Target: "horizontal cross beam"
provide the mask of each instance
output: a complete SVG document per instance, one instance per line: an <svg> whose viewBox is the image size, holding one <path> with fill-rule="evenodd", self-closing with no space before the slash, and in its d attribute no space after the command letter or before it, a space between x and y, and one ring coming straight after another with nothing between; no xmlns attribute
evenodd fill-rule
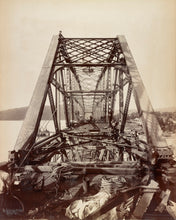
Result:
<svg viewBox="0 0 176 220"><path fill-rule="evenodd" d="M123 64L119 62L113 63L103 63L105 62L101 63L90 63L92 62L86 63L65 63L55 62L55 66L70 67L85 67L89 66L94 67L114 67L118 68L125 67L125 65L123 65Z"/></svg>

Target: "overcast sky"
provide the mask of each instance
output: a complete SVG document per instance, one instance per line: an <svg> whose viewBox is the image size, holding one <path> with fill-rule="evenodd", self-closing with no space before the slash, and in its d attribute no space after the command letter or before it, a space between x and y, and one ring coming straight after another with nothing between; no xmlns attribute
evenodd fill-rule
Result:
<svg viewBox="0 0 176 220"><path fill-rule="evenodd" d="M176 0L71 0L0 0L0 92L0 110L24 106L28 105L44 59L52 36L56 34L61 30L65 37L115 37L118 35L125 35L150 98L154 108L169 107L176 106Z"/></svg>

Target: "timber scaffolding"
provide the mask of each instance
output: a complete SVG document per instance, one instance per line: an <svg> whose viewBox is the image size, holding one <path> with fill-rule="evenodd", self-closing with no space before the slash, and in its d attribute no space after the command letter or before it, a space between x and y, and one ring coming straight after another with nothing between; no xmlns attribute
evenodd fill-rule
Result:
<svg viewBox="0 0 176 220"><path fill-rule="evenodd" d="M172 198L172 186L173 180L172 175L166 174L176 166L172 157L173 153L162 136L162 132L154 113L153 109L124 36L119 35L115 38L64 38L61 33L53 37L37 83L24 121L15 146L15 150L10 153L8 165L9 178L4 195L4 200L1 206L4 216L16 216L22 218L42 218L40 217L59 219L153 219L166 219L174 219L174 214L170 209L169 203ZM55 132L49 136L37 138L41 134L40 127L42 116L47 97L50 105ZM138 131L136 122L131 123L127 120L130 101L132 92L142 125ZM63 110L67 128L62 128L61 123ZM140 132L145 137L141 140Z"/></svg>

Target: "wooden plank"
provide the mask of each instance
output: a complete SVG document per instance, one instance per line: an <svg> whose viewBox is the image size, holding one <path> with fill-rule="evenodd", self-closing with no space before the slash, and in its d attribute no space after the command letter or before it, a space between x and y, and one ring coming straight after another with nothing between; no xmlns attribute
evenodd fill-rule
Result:
<svg viewBox="0 0 176 220"><path fill-rule="evenodd" d="M155 192L156 192L156 189L154 188L158 187L158 183L153 180L151 180L150 184L147 186L151 187L151 190L149 190L145 192L144 193L141 197L131 217L131 219L142 219L143 216L147 209L150 204Z"/></svg>
<svg viewBox="0 0 176 220"><path fill-rule="evenodd" d="M25 149L26 150L31 146L32 142L35 138L36 133L38 129L40 120L41 118L44 105L46 98L48 86L48 83L53 64L54 59L56 52L58 41L58 36L53 36L47 55L43 64L42 69L40 74L30 103L23 123L16 142L15 146L15 150L17 151L21 149ZM29 142L31 142L29 147L28 144Z"/></svg>

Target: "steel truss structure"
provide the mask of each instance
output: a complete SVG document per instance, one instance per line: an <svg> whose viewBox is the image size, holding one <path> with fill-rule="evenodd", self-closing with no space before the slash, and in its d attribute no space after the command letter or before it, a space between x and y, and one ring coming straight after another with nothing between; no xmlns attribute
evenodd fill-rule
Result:
<svg viewBox="0 0 176 220"><path fill-rule="evenodd" d="M9 208L7 199L3 206L5 215L15 214L33 217L52 214L51 212L66 216L71 219L95 219L106 214L116 206L118 219L123 218L127 219L136 218L141 219L147 212L153 197L162 196L160 202L154 205L158 214L162 208L163 200L169 200L170 190L162 178L164 166L169 163L168 169L173 166L172 157L173 153L162 136L162 132L154 113L153 109L124 36L119 35L115 38L65 38L61 33L53 37L31 100L29 107L15 146L15 150L11 152L9 161L10 167L9 171L10 175L10 189L12 193L11 200L18 202L17 208ZM134 98L145 136L145 140L140 140L134 124L130 133L127 123L128 111L132 94ZM47 98L49 100L55 132L51 135L38 138L40 134L39 127ZM97 202L102 196L106 199L96 209L85 211L92 203L96 206ZM82 209L81 215L77 202L81 197ZM67 128L62 128L61 123L64 118ZM95 189L98 184L100 189ZM31 201L29 205L27 198Z"/></svg>

